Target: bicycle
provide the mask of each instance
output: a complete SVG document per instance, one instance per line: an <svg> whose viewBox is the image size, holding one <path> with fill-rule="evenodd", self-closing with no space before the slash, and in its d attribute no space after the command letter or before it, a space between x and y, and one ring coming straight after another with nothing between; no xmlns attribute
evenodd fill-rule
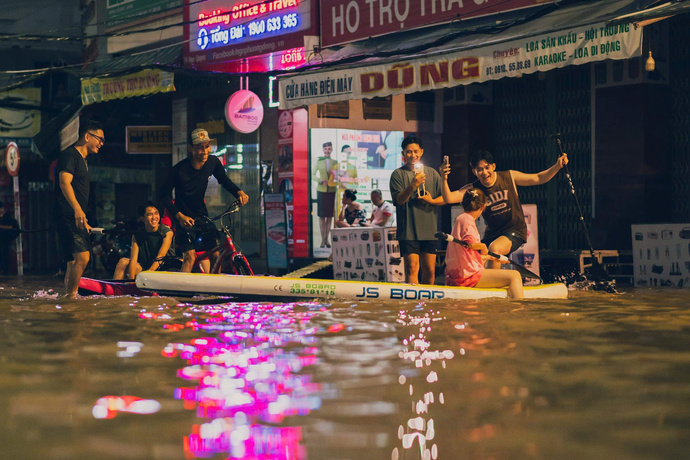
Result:
<svg viewBox="0 0 690 460"><path fill-rule="evenodd" d="M246 258L235 244L229 229L232 222L228 217L228 225L223 223L223 218L239 211L241 206L239 201L234 201L224 213L218 216L211 218L204 216L204 219L211 223L215 226L215 221L220 221L220 229L216 228L219 234L220 240L216 246L209 250L202 252L198 251L192 267L198 268L201 273L204 273L201 262L205 260L209 260L213 254L218 253L218 255L211 267L210 273L214 274L227 273L235 275L246 275L251 276L255 275Z"/></svg>

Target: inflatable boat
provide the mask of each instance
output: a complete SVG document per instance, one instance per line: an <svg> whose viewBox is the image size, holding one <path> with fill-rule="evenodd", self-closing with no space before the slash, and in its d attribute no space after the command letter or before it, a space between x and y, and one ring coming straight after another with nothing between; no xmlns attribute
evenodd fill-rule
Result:
<svg viewBox="0 0 690 460"><path fill-rule="evenodd" d="M352 300L370 299L391 300L456 299L467 299L508 298L507 289L486 289L432 285L413 285L378 282L331 280L261 276L226 275L149 271L144 271L136 276L136 287L142 290L171 295L205 294L231 296L248 296L264 298L274 297L287 298L318 298ZM525 299L564 299L568 297L567 287L561 283L524 286Z"/></svg>

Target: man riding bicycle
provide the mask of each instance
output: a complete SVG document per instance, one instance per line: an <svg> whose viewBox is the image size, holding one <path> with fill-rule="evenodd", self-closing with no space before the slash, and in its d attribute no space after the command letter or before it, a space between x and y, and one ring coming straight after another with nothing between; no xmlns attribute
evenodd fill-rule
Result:
<svg viewBox="0 0 690 460"><path fill-rule="evenodd" d="M211 250L216 244L216 227L207 219L202 219L209 214L204 201L204 197L210 177L214 176L220 185L237 198L241 205L248 204L249 196L244 192L226 176L225 171L219 159L210 155L211 150L208 132L204 129L199 128L192 131L191 136L191 146L187 146L192 156L179 162L174 166L162 191L162 201L174 218L176 239L183 254L183 264L180 272L191 272L196 256L196 250ZM211 261L205 259L203 269L207 274L210 269ZM172 190L175 190L175 200L172 199Z"/></svg>

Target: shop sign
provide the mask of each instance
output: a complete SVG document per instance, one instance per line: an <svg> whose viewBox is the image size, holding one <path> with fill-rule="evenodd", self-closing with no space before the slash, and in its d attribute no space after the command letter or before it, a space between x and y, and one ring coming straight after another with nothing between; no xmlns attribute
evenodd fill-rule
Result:
<svg viewBox="0 0 690 460"><path fill-rule="evenodd" d="M402 62L374 65L352 69L311 73L279 77L280 107L284 109L313 104L346 100L369 98L431 90L541 72L563 67L610 59L626 59L641 55L642 29L628 24L609 26L601 23L596 25L566 30L455 53L449 53Z"/></svg>
<svg viewBox="0 0 690 460"><path fill-rule="evenodd" d="M16 143L11 142L6 146L5 157L5 161L8 173L12 176L17 176L18 174L20 163L20 158L19 149Z"/></svg>
<svg viewBox="0 0 690 460"><path fill-rule="evenodd" d="M553 3L555 0L507 0L499 2L490 2L486 0L463 1L458 0L320 0L320 15L322 46L331 46L396 32L406 31L428 25L460 19L464 20L468 19L497 14L524 8Z"/></svg>
<svg viewBox="0 0 690 460"><path fill-rule="evenodd" d="M0 97L0 129L2 132L2 136L18 140L17 138L26 138L30 144L32 138L40 131L41 125L41 110L32 110L32 107L39 108L41 105L41 88L20 88L4 92Z"/></svg>
<svg viewBox="0 0 690 460"><path fill-rule="evenodd" d="M244 134L253 132L258 128L263 120L264 112L262 102L256 94L248 90L239 90L231 95L226 102L224 111L227 122L234 130Z"/></svg>
<svg viewBox="0 0 690 460"><path fill-rule="evenodd" d="M118 77L106 78L81 79L81 98L84 105L106 101L175 91L174 82L174 73L164 71L157 69L147 69L139 72Z"/></svg>
<svg viewBox="0 0 690 460"><path fill-rule="evenodd" d="M172 154L172 130L171 126L126 126L126 153L131 154Z"/></svg>
<svg viewBox="0 0 690 460"><path fill-rule="evenodd" d="M316 35L313 14L313 3L308 0L270 0L266 1L254 0L246 1L209 0L188 5L185 11L185 36L188 42L184 49L184 65L199 67L287 50L304 46L304 35Z"/></svg>
<svg viewBox="0 0 690 460"><path fill-rule="evenodd" d="M64 150L78 141L79 137L79 117L77 116L72 120L65 125L60 131L59 138L60 136L60 151Z"/></svg>

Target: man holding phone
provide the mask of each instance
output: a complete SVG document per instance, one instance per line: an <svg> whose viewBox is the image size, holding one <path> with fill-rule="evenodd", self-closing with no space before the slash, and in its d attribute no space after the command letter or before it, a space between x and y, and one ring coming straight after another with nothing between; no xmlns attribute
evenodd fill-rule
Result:
<svg viewBox="0 0 690 460"><path fill-rule="evenodd" d="M435 280L435 265L438 243L435 234L437 230L437 206L443 205L441 176L432 168L422 165L421 160L424 153L421 139L413 135L405 138L402 143L403 166L393 171L390 181L390 189L393 202L396 206L397 230L397 238L400 244L400 251L405 263L406 282L416 284L420 282L419 272L421 266L421 284L433 284Z"/></svg>

